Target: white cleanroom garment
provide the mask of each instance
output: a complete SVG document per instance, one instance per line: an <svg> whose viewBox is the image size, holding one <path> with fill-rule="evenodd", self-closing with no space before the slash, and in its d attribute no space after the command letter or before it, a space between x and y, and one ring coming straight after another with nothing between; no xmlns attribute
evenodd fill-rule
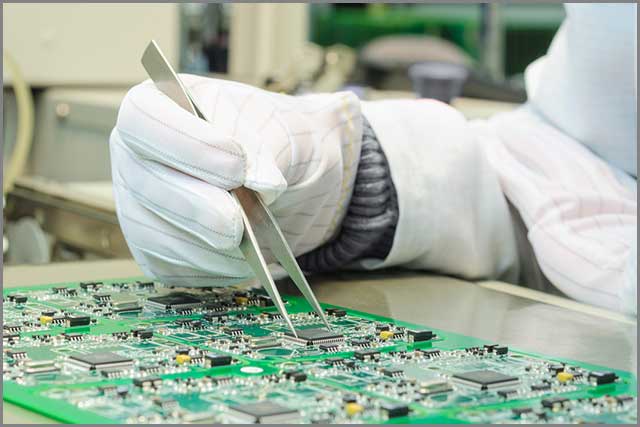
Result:
<svg viewBox="0 0 640 427"><path fill-rule="evenodd" d="M124 99L110 140L115 197L118 216L130 249L146 274L172 284L209 286L230 283L229 278L242 279L252 275L238 248L243 229L239 208L227 190L243 185L260 192L268 203L295 254L305 253L330 239L336 232L348 206L359 159L362 136L362 118L359 101L351 92L295 97L270 93L244 84L183 74L183 81L210 122L199 119L177 105L147 81L132 88Z"/></svg>
<svg viewBox="0 0 640 427"><path fill-rule="evenodd" d="M530 65L525 72L526 88L530 104L547 121L586 146L612 165L632 175L637 177L637 4L566 4L567 17L554 38L547 54Z"/></svg>
<svg viewBox="0 0 640 427"><path fill-rule="evenodd" d="M399 203L399 219L392 249L384 262L368 260L362 263L367 269L398 265L454 275L470 279L493 278L515 281L518 275L518 258L512 221L496 175L462 114L446 104L432 100L391 100L363 103L363 112L376 134L387 156Z"/></svg>
<svg viewBox="0 0 640 427"><path fill-rule="evenodd" d="M500 182L506 196L519 211L528 229L528 238L533 248L537 261L546 277L564 293L577 300L614 310L636 314L637 261L636 256L637 209L635 181L626 179L623 184L617 176L615 169L578 142L549 124L528 108L523 108L517 111L498 115L487 122L472 122L472 127L500 178ZM629 181L634 183L630 189Z"/></svg>

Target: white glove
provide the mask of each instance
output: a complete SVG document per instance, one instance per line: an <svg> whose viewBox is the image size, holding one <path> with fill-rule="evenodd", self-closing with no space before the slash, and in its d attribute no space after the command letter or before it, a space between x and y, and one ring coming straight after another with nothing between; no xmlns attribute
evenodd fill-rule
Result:
<svg viewBox="0 0 640 427"><path fill-rule="evenodd" d="M240 208L227 190L243 186L258 191L269 205L295 254L299 255L320 246L335 234L348 206L360 153L362 124L359 101L355 95L347 93L294 97L276 94L238 83L182 74L183 81L209 122L200 119L180 107L159 91L150 80L131 88L124 99L110 140L114 189L118 217L131 252L145 274L170 284L193 286L225 285L254 276L238 248L243 232Z"/></svg>

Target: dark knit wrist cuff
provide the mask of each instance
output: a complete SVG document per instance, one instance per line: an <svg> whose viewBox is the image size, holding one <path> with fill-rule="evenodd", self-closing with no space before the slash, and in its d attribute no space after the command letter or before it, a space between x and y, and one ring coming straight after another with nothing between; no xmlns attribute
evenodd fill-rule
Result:
<svg viewBox="0 0 640 427"><path fill-rule="evenodd" d="M398 220L398 205L395 188L391 178L388 161L374 132L367 120L363 116L363 137L360 160L350 204L337 236L330 241L308 253L297 258L301 268L308 272L329 272L343 268L358 260L370 258L384 260L390 252Z"/></svg>

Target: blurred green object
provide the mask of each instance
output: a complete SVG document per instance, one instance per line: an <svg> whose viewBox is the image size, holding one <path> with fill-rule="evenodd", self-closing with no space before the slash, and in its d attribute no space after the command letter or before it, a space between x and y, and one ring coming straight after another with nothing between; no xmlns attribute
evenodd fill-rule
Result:
<svg viewBox="0 0 640 427"><path fill-rule="evenodd" d="M311 6L311 41L324 46L342 43L354 48L361 48L368 42L378 37L393 34L423 34L437 36L452 42L460 47L472 58L478 60L481 55L482 14L480 4L360 4L322 5L316 4ZM505 32L504 63L506 76L523 72L527 64L545 53L552 38L564 17L563 4L502 4L502 21Z"/></svg>

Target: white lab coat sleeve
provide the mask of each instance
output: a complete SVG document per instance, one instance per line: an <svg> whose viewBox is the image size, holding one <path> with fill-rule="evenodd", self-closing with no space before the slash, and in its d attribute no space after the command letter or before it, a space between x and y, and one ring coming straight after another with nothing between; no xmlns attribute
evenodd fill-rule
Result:
<svg viewBox="0 0 640 427"><path fill-rule="evenodd" d="M529 239L542 272L555 286L574 299L609 309L633 314L637 313L636 294L637 290L636 244L637 222L636 181L616 170L581 144L549 124L528 107L495 116L487 123L479 122L471 124L498 175L505 195L517 208L527 226Z"/></svg>
<svg viewBox="0 0 640 427"><path fill-rule="evenodd" d="M470 279L499 278L510 281L516 280L518 273L518 258L512 221L495 173L490 166L480 146L468 128L468 123L461 113L443 103L432 100L389 100L363 103L362 110L376 134L387 157L398 198L399 218L391 251L385 260L366 260L360 263L365 268L377 268L395 266L428 270Z"/></svg>

